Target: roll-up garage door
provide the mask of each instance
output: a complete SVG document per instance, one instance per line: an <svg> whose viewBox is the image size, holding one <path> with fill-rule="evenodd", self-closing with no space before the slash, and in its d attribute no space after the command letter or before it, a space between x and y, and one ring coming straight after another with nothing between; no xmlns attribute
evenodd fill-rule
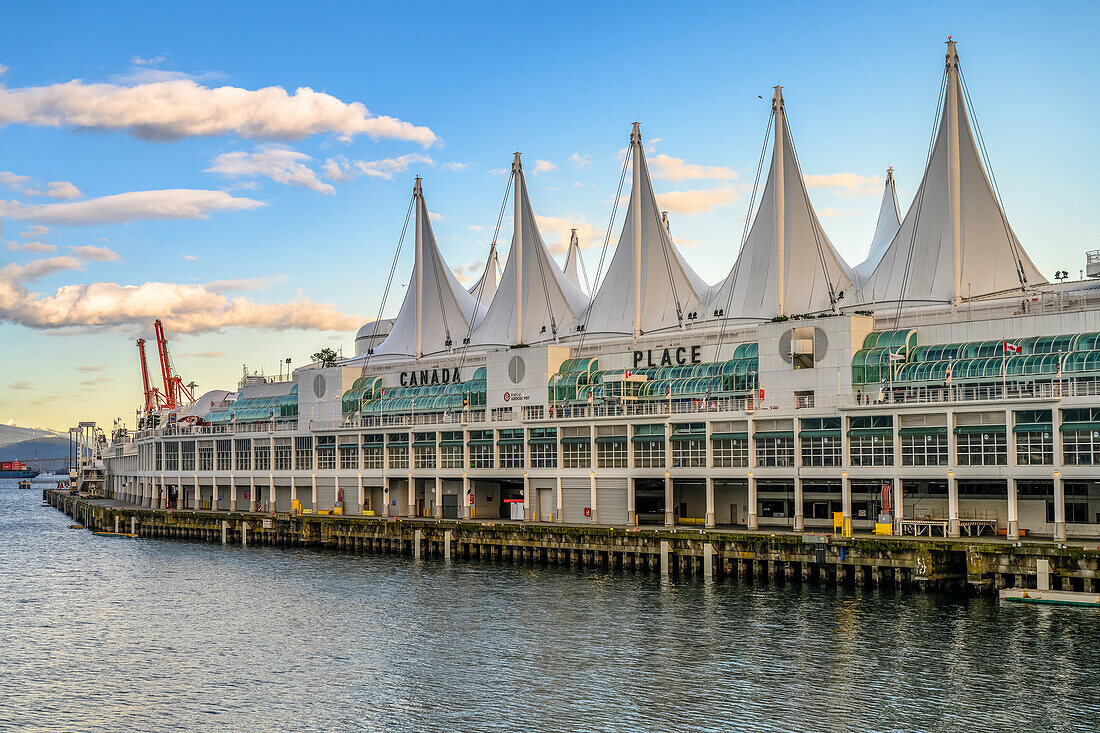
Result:
<svg viewBox="0 0 1100 733"><path fill-rule="evenodd" d="M580 524L591 522L591 518L585 515L585 508L591 507L591 489L590 480L586 478L562 478L562 507L563 519L565 523Z"/></svg>
<svg viewBox="0 0 1100 733"><path fill-rule="evenodd" d="M319 510L330 510L334 508L335 504L335 487L332 479L318 479L317 484L318 506L314 509ZM354 496L351 501L354 503Z"/></svg>
<svg viewBox="0 0 1100 733"><path fill-rule="evenodd" d="M627 524L627 504L629 479L624 478L596 478L597 496L598 520L600 524Z"/></svg>

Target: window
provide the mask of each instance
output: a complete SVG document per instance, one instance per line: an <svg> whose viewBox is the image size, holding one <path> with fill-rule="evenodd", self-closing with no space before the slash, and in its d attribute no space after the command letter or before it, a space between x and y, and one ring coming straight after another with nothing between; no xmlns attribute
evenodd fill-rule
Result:
<svg viewBox="0 0 1100 733"><path fill-rule="evenodd" d="M850 437L850 453L852 466L893 466L893 436L877 435L858 435Z"/></svg>
<svg viewBox="0 0 1100 733"><path fill-rule="evenodd" d="M563 468L591 468L591 440L587 437L564 437L562 445L562 464Z"/></svg>
<svg viewBox="0 0 1100 733"><path fill-rule="evenodd" d="M180 446L179 442L172 441L164 444L165 450L165 471L179 471L179 450Z"/></svg>
<svg viewBox="0 0 1100 733"><path fill-rule="evenodd" d="M557 468L557 432L555 428L533 428L530 432L529 447L532 468Z"/></svg>
<svg viewBox="0 0 1100 733"><path fill-rule="evenodd" d="M493 431L469 431L470 439L468 445L469 462L470 468L494 468L495 449L493 435Z"/></svg>
<svg viewBox="0 0 1100 733"><path fill-rule="evenodd" d="M336 465L336 435L323 435L316 438L316 467L320 470L328 470L335 469Z"/></svg>
<svg viewBox="0 0 1100 733"><path fill-rule="evenodd" d="M258 443L254 445L254 463L256 471L271 471L271 449L269 445Z"/></svg>
<svg viewBox="0 0 1100 733"><path fill-rule="evenodd" d="M463 437L461 432L454 431L450 432L444 432L440 434L440 443L439 447L441 468L460 469L464 466L463 443Z"/></svg>
<svg viewBox="0 0 1100 733"><path fill-rule="evenodd" d="M665 435L664 425L660 424L636 425L633 430L633 437L632 441L635 467L642 468L664 468L666 464Z"/></svg>
<svg viewBox="0 0 1100 733"><path fill-rule="evenodd" d="M294 442L295 470L312 470L314 466L313 463L313 438L308 437L295 437Z"/></svg>
<svg viewBox="0 0 1100 733"><path fill-rule="evenodd" d="M513 407L502 407L500 408L493 408L491 411L491 418L493 422L510 421L513 419Z"/></svg>
<svg viewBox="0 0 1100 733"><path fill-rule="evenodd" d="M747 437L726 437L731 434L712 434L712 446L714 467L747 467L749 463L749 442Z"/></svg>
<svg viewBox="0 0 1100 733"><path fill-rule="evenodd" d="M362 463L363 469L374 470L381 470L383 467L383 453L382 443L366 445L362 447Z"/></svg>
<svg viewBox="0 0 1100 733"><path fill-rule="evenodd" d="M1007 465L1007 439L1002 425L999 431L988 430L984 432L978 432L970 428L979 428L983 426L967 426L966 430L957 434L957 450L958 462L959 466Z"/></svg>
<svg viewBox="0 0 1100 733"><path fill-rule="evenodd" d="M1064 464L1069 465L1100 465L1100 431L1086 430L1065 430L1062 435Z"/></svg>
<svg viewBox="0 0 1100 733"><path fill-rule="evenodd" d="M351 469L358 469L360 460L359 441L358 436L353 436L354 442L343 442L339 445L338 450L340 469L344 470Z"/></svg>
<svg viewBox="0 0 1100 733"><path fill-rule="evenodd" d="M155 470L162 470L163 461L162 454L163 448L160 442L155 442Z"/></svg>
<svg viewBox="0 0 1100 733"><path fill-rule="evenodd" d="M216 440L216 447L217 471L228 471L232 470L232 440L228 439Z"/></svg>
<svg viewBox="0 0 1100 733"><path fill-rule="evenodd" d="M292 446L289 438L281 438L276 440L274 447L274 470L281 471L290 471L292 464Z"/></svg>
<svg viewBox="0 0 1100 733"><path fill-rule="evenodd" d="M198 455L197 470L202 471L212 471L214 467L214 447L212 442L200 442L198 446Z"/></svg>
<svg viewBox="0 0 1100 733"><path fill-rule="evenodd" d="M758 466L765 467L789 467L794 465L794 442L793 435L783 436L762 435L757 432L756 445L756 461Z"/></svg>
<svg viewBox="0 0 1100 733"><path fill-rule="evenodd" d="M523 430L518 428L513 430L499 430L498 448L500 468L522 468L524 464Z"/></svg>
<svg viewBox="0 0 1100 733"><path fill-rule="evenodd" d="M386 446L387 452L388 468L409 468L409 446L407 433L389 433L386 437Z"/></svg>
<svg viewBox="0 0 1100 733"><path fill-rule="evenodd" d="M251 443L251 439L237 439L235 442L235 470L242 471L250 471L252 462Z"/></svg>
<svg viewBox="0 0 1100 733"><path fill-rule="evenodd" d="M902 466L948 466L949 456L948 437L945 430L942 432L915 434L902 434L901 439Z"/></svg>
<svg viewBox="0 0 1100 733"><path fill-rule="evenodd" d="M626 468L628 463L627 444L625 435L623 436L608 436L597 440L597 467L602 468Z"/></svg>
<svg viewBox="0 0 1100 733"><path fill-rule="evenodd" d="M1015 433L1017 463L1022 466L1039 465L1053 465L1053 433L1051 429L1042 432L1032 431Z"/></svg>
<svg viewBox="0 0 1100 733"><path fill-rule="evenodd" d="M804 466L829 467L841 466L842 457L842 439L838 436L817 436L800 438L802 463Z"/></svg>
<svg viewBox="0 0 1100 733"><path fill-rule="evenodd" d="M434 434L432 434L433 445L414 445L413 449L414 453L414 468L421 469L434 469L436 466L436 447L434 444ZM418 439L417 443L421 442Z"/></svg>

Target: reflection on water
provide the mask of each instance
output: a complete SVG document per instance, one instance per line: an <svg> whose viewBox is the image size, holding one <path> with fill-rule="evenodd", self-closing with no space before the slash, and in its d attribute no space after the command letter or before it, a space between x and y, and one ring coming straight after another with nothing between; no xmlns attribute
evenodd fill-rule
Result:
<svg viewBox="0 0 1100 733"><path fill-rule="evenodd" d="M301 730L744 730L821 731L1096 730L1100 716L1097 676L1100 617L1091 610L998 606L996 601L792 585L775 587L727 581L662 581L654 576L354 555L314 551L103 538L67 529L71 519L39 504L39 491L17 491L14 481L2 481L0 493L0 727L109 731L142 729Z"/></svg>

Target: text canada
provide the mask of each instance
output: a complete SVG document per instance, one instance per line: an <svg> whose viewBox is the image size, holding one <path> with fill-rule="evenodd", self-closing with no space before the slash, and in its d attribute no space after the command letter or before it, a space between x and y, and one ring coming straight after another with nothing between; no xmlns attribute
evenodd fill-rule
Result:
<svg viewBox="0 0 1100 733"><path fill-rule="evenodd" d="M462 382L459 368L430 369L400 372L400 383L401 387L444 384Z"/></svg>

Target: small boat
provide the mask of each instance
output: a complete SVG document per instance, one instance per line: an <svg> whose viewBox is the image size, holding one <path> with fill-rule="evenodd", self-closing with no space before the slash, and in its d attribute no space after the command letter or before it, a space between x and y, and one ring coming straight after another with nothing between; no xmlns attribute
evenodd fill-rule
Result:
<svg viewBox="0 0 1100 733"><path fill-rule="evenodd" d="M93 534L97 536L113 537L130 538L138 538L137 534L102 531L93 531Z"/></svg>
<svg viewBox="0 0 1100 733"><path fill-rule="evenodd" d="M77 524L72 524L68 526L70 529L81 530L79 529L84 529L83 525Z"/></svg>
<svg viewBox="0 0 1100 733"><path fill-rule="evenodd" d="M1100 607L1100 594L1089 592L1025 589L1012 588L999 590L999 596L1002 601L1025 603Z"/></svg>

